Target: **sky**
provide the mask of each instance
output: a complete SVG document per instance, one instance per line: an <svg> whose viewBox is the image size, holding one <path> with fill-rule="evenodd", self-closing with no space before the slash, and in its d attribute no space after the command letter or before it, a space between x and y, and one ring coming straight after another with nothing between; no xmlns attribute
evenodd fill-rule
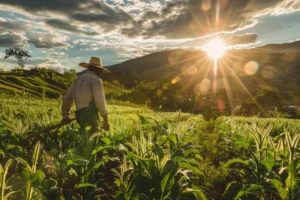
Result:
<svg viewBox="0 0 300 200"><path fill-rule="evenodd" d="M172 49L198 50L211 39L217 37L223 39L227 44L229 48L251 48L268 44L289 43L300 39L300 0L42 0L0 0L0 69L7 70L17 67L16 61L12 59L4 59L6 48L19 47L28 51L32 57L26 67L44 67L60 70L73 69L80 71L79 62L88 62L91 56L101 57L104 66L112 65L151 53Z"/></svg>

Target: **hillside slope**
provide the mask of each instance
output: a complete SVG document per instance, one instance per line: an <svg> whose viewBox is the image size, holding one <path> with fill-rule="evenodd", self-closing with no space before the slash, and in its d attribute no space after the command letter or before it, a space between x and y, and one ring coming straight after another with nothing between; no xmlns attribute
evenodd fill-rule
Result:
<svg viewBox="0 0 300 200"><path fill-rule="evenodd" d="M56 98L65 92L67 88L67 84L57 78L62 78L62 75L58 75L57 73L53 72L53 76L55 75L59 77L55 78L42 76L41 74L34 74L36 73L29 74L25 73L25 74L18 72L12 72L10 73L4 73L0 74L0 89L1 93L6 93L23 94L21 95L27 94L38 97L43 97Z"/></svg>
<svg viewBox="0 0 300 200"><path fill-rule="evenodd" d="M63 75L57 72L49 69L34 69L30 70L25 70L23 71L17 70L10 72L0 72L0 93L5 93L19 95L28 95L37 97L41 98L45 97L50 98L57 98L65 94L67 90L71 85L76 76L76 72L65 72ZM104 85L107 97L122 95L128 91L122 87L117 81L109 83L104 81Z"/></svg>
<svg viewBox="0 0 300 200"><path fill-rule="evenodd" d="M146 56L130 60L117 65L109 66L111 73L102 78L109 81L116 79L122 84L128 87L134 86L136 80L156 81L165 80L179 82L184 88L192 90L205 79L209 80L211 90L214 80L218 90L222 90L226 86L230 87L231 91L235 96L246 95L250 92L251 94L255 94L264 87L270 87L279 89L282 94L288 91L300 87L300 51L290 50L289 49L298 45L298 41L294 43L286 44L281 44L285 51L281 52L275 52L280 45L270 46L260 47L255 49L241 50L233 50L227 51L225 56L218 61L217 70L217 76L214 75L214 64L212 59L208 58L205 52L201 51L173 50L154 53Z"/></svg>
<svg viewBox="0 0 300 200"><path fill-rule="evenodd" d="M278 52L295 52L300 51L300 40L290 43L278 44L271 44L260 47L258 49L269 51Z"/></svg>

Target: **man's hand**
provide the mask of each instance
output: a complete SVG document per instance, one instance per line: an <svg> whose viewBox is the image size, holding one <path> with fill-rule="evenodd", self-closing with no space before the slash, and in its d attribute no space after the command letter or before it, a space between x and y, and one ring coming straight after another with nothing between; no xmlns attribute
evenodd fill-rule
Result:
<svg viewBox="0 0 300 200"><path fill-rule="evenodd" d="M106 131L108 131L110 128L110 126L108 122L106 121L105 120L103 125L102 128L103 129Z"/></svg>

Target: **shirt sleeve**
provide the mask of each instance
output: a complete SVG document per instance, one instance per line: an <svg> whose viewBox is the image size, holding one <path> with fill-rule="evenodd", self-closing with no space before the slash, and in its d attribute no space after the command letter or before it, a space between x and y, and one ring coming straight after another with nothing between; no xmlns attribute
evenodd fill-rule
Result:
<svg viewBox="0 0 300 200"><path fill-rule="evenodd" d="M97 79L92 86L92 92L95 103L99 113L102 115L100 116L104 116L108 114L108 112L106 104L104 89L103 84L101 79Z"/></svg>
<svg viewBox="0 0 300 200"><path fill-rule="evenodd" d="M62 114L63 118L65 118L69 117L69 113L73 103L72 94L72 92L73 84L72 87L70 87L66 94L67 95L64 95L63 99L62 110Z"/></svg>

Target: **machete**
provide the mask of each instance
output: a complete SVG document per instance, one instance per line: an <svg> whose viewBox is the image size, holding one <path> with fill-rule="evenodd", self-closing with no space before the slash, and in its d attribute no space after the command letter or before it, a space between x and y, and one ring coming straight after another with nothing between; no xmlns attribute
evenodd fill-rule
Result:
<svg viewBox="0 0 300 200"><path fill-rule="evenodd" d="M70 119L69 121L65 122L61 122L58 124L50 126L39 131L35 132L30 132L27 134L31 137L37 137L44 133L45 133L49 132L55 129L57 129L65 125L69 124L75 120L77 119L75 118Z"/></svg>

